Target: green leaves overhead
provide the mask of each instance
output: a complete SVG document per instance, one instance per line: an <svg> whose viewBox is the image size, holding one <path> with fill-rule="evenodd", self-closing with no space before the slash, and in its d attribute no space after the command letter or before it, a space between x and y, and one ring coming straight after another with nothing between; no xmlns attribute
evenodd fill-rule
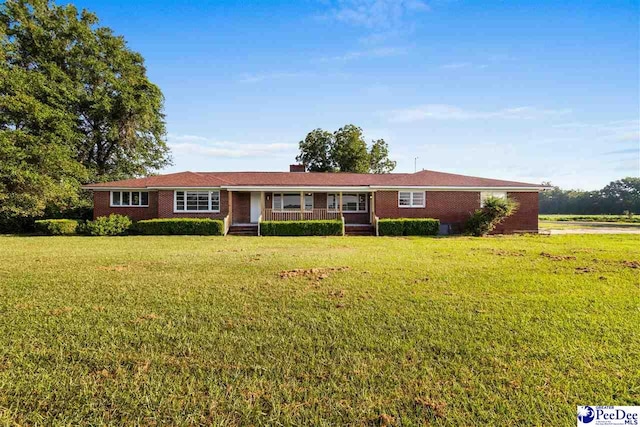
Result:
<svg viewBox="0 0 640 427"><path fill-rule="evenodd" d="M124 38L114 35L110 29L97 26L98 17L86 11L79 12L73 5L59 6L43 0L9 0L0 5L0 218L41 215L45 208L53 206L63 209L77 201L80 183L103 181L146 175L169 164L163 112L163 97L160 89L148 80L142 56L128 49Z"/></svg>

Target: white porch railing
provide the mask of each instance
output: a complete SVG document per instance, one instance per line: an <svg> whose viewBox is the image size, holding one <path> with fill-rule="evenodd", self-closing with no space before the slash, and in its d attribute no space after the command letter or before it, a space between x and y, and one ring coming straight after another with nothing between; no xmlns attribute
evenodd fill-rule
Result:
<svg viewBox="0 0 640 427"><path fill-rule="evenodd" d="M299 211L276 211L272 209L264 209L263 221L288 221L311 220L325 220L340 219L341 217L340 212L334 211L330 211L326 209L319 209L307 210L303 212Z"/></svg>

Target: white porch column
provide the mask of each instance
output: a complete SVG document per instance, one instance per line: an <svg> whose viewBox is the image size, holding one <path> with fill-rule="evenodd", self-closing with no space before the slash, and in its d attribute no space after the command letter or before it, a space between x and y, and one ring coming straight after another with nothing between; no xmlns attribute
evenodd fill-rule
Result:
<svg viewBox="0 0 640 427"><path fill-rule="evenodd" d="M370 221L372 224L375 216L375 192L371 192L370 195L369 204L370 202L369 210L370 208Z"/></svg>
<svg viewBox="0 0 640 427"><path fill-rule="evenodd" d="M339 212L342 217L343 211L342 213L343 197L342 192L339 192Z"/></svg>
<svg viewBox="0 0 640 427"><path fill-rule="evenodd" d="M304 210L305 206L304 199L304 192L301 191L300 194L300 220L304 220Z"/></svg>
<svg viewBox="0 0 640 427"><path fill-rule="evenodd" d="M264 221L265 209L265 193L263 190L260 194L260 214L263 218Z"/></svg>

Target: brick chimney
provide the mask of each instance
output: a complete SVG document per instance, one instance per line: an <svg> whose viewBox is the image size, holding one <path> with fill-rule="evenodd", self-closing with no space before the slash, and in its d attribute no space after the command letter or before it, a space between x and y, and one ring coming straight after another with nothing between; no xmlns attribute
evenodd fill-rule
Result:
<svg viewBox="0 0 640 427"><path fill-rule="evenodd" d="M304 164L292 164L291 163L289 172L305 172L305 168Z"/></svg>

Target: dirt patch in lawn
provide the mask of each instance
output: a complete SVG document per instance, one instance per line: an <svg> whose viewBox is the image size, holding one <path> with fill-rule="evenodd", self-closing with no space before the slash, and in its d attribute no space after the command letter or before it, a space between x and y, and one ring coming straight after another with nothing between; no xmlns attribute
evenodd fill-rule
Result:
<svg viewBox="0 0 640 427"><path fill-rule="evenodd" d="M350 270L350 267L345 266L343 267L315 268L306 269L302 269L284 270L279 273L279 277L282 279L301 277L308 278L312 280L322 280L327 278L333 273L337 272L341 272Z"/></svg>
<svg viewBox="0 0 640 427"><path fill-rule="evenodd" d="M511 251L501 249L489 248L471 248L472 251L479 251L486 252L493 255L498 256L507 256L520 257L525 256L526 252L525 250Z"/></svg>
<svg viewBox="0 0 640 427"><path fill-rule="evenodd" d="M544 252L540 252L540 256L550 259L554 261L559 261L574 260L578 259L574 256L570 255L555 255Z"/></svg>
<svg viewBox="0 0 640 427"><path fill-rule="evenodd" d="M625 260L621 263L626 267L636 269L640 269L640 261L629 261Z"/></svg>

